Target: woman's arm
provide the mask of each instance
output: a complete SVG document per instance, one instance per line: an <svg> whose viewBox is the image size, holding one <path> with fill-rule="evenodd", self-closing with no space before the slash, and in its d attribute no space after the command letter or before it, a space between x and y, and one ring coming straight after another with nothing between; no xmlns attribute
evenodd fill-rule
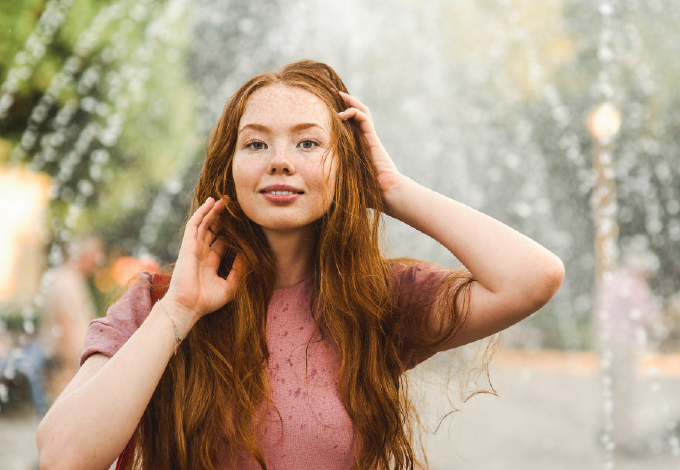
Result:
<svg viewBox="0 0 680 470"><path fill-rule="evenodd" d="M564 274L563 264L559 258L537 243L496 220L442 195L421 186L409 179L400 176L385 197L385 202L392 216L428 235L446 247L471 273L476 280L471 286L470 310L465 325L442 349L447 349L476 341L509 327L535 312L548 302L560 287ZM450 313L434 310L433 325L439 324L437 317Z"/></svg>
<svg viewBox="0 0 680 470"><path fill-rule="evenodd" d="M417 229L441 243L469 270L476 280L471 287L471 302L469 314L465 325L443 349L467 344L500 331L525 318L546 304L559 288L564 277L564 266L559 258L537 243L498 221L464 205L426 188L400 174L385 151L375 133L368 108L349 95L342 94L346 101L352 107L339 115L344 119L353 118L359 122L370 146L382 191L387 214ZM437 324L436 318L451 313L438 311L435 307L433 324Z"/></svg>
<svg viewBox="0 0 680 470"><path fill-rule="evenodd" d="M36 438L40 455L40 469L107 469L123 450L133 433L157 385L174 350L174 328L168 316L156 304L145 321L116 354L110 359L100 354L91 355L39 425ZM176 313L169 308L169 314Z"/></svg>
<svg viewBox="0 0 680 470"><path fill-rule="evenodd" d="M226 280L218 277L216 273L223 253L223 244L216 240L209 227L224 208L224 202L210 199L192 217L187 225L175 270L166 296L153 307L147 319L111 359L99 354L90 357L41 422L37 434L38 448L41 454L40 469L107 469L122 451L135 430L174 351L175 326L183 339L196 321L206 314L214 311L232 299L238 282L241 263L239 257Z"/></svg>

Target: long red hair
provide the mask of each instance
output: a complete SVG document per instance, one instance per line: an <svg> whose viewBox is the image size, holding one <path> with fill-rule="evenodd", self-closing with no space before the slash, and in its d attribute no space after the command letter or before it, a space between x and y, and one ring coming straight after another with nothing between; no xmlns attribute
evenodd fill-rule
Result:
<svg viewBox="0 0 680 470"><path fill-rule="evenodd" d="M211 135L201 173L195 189L191 213L209 197L229 199L228 212L221 219L220 235L229 247L217 274L227 276L237 252L243 255L245 269L233 301L198 321L169 363L135 433L136 453L128 468L155 469L214 469L219 454L235 456L240 448L248 450L263 468L267 468L256 438L256 409L268 400L266 316L276 279L275 259L261 229L240 211L231 172L240 122L252 93L274 83L301 88L320 98L328 107L332 124L332 150L337 159L335 194L330 209L317 223L318 232L315 261L316 284L313 302L318 318L337 347L340 363L337 381L342 402L356 429L357 468L410 469L416 465L413 437L414 422L403 376L404 365L400 357L404 350L431 351L456 332L464 322L469 296L470 274L464 271L454 272L438 292L438 305L452 313L441 324L434 338L409 313L413 306L398 304L392 294L389 263L381 249L383 203L369 148L356 122L343 122L336 114L348 107L337 91L348 91L332 67L313 61L301 61L284 66L279 72L261 74L249 80L232 96Z"/></svg>

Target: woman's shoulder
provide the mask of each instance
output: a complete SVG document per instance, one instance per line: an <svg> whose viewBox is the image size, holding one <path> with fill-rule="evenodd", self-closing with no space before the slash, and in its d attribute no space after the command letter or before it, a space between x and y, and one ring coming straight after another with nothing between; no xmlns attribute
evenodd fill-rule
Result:
<svg viewBox="0 0 680 470"><path fill-rule="evenodd" d="M122 320L132 321L139 326L148 315L153 306L152 293L152 289L155 274L148 271L142 271L133 282L129 283L122 296L108 308L106 316L102 320L107 319L111 321Z"/></svg>
<svg viewBox="0 0 680 470"><path fill-rule="evenodd" d="M154 304L165 295L169 286L171 276L168 274L158 273L147 271L141 271L137 277L129 283L122 296L110 306L107 312L107 317L113 316L117 316L121 313L133 318L143 317L142 321L146 318Z"/></svg>
<svg viewBox="0 0 680 470"><path fill-rule="evenodd" d="M169 283L170 276L146 271L142 271L137 277L135 281L131 282L120 298L113 303L108 309L105 317L99 318L91 322L85 339L85 349L81 358L81 365L90 354L99 352L110 357L135 333L148 316L155 302L164 295Z"/></svg>
<svg viewBox="0 0 680 470"><path fill-rule="evenodd" d="M394 290L399 291L427 288L428 289L434 287L438 288L444 280L454 272L452 270L430 263L411 258L397 258L388 260L390 275L390 279Z"/></svg>
<svg viewBox="0 0 680 470"><path fill-rule="evenodd" d="M445 280L456 272L433 264L410 258L400 258L389 260L390 274L390 283L391 291L395 305L417 315L422 315L428 312Z"/></svg>

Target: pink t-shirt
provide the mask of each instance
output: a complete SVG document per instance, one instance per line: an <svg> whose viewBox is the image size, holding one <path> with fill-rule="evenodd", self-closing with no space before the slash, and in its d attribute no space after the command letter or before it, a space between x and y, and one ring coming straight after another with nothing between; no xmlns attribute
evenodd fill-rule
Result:
<svg viewBox="0 0 680 470"><path fill-rule="evenodd" d="M314 277L295 285L275 290L267 314L267 342L270 354L268 366L271 388L271 397L281 417L272 409L269 413L270 422L263 426L259 441L268 468L275 470L298 468L323 468L329 470L344 470L352 468L354 457L354 427L341 401L336 380L339 364L337 349L327 334L322 342L308 342L316 326L309 306L314 289ZM152 274L143 272L139 281L130 288L121 299L109 308L106 317L92 321L87 333L81 364L92 354L99 352L111 358L139 327L147 317L152 307L151 286ZM413 305L429 305L441 283L452 272L421 262L408 268L403 263L392 263L392 276L397 296ZM238 469L259 470L259 463L248 454L238 456ZM416 356L404 351L402 358L410 369L434 354ZM424 307L415 313L424 317L428 314Z"/></svg>

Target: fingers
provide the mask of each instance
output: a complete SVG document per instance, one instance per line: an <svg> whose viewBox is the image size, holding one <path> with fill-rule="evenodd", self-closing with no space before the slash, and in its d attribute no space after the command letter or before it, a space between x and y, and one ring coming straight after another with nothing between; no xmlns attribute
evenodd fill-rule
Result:
<svg viewBox="0 0 680 470"><path fill-rule="evenodd" d="M340 95L350 107L356 108L368 116L368 118L372 120L372 118L368 107L356 98L346 93L339 91Z"/></svg>
<svg viewBox="0 0 680 470"><path fill-rule="evenodd" d="M197 230L197 239L210 244L215 239L215 235L211 228L213 223L225 207L224 201L220 199L216 202L211 204L212 206L205 216L203 218ZM210 197L209 201L214 201Z"/></svg>
<svg viewBox="0 0 680 470"><path fill-rule="evenodd" d="M227 284L236 287L238 284L239 280L243 274L245 269L245 262L242 254L238 254L235 259L230 272L226 279Z"/></svg>
<svg viewBox="0 0 680 470"><path fill-rule="evenodd" d="M192 216L187 223L184 234L183 239L183 244L192 241L196 240L197 235L199 227L202 221L212 208L213 202L212 198L208 198L204 204L200 206Z"/></svg>
<svg viewBox="0 0 680 470"><path fill-rule="evenodd" d="M211 209L214 201L212 198L208 198L204 204L199 207L189 220L187 224L187 229L192 228L196 231L205 216Z"/></svg>
<svg viewBox="0 0 680 470"><path fill-rule="evenodd" d="M347 120L353 118L360 124L361 129L367 137L375 133L372 121L368 115L362 111L356 108L350 108L338 114L342 118L340 119Z"/></svg>
<svg viewBox="0 0 680 470"><path fill-rule="evenodd" d="M339 113L339 116L344 120L351 119L349 118L354 118L358 121L365 121L372 122L371 118L367 114L355 107L351 107Z"/></svg>
<svg viewBox="0 0 680 470"><path fill-rule="evenodd" d="M224 240L223 237L218 237L210 247L213 252L215 252L219 259L221 259L226 254L227 250L227 244Z"/></svg>

